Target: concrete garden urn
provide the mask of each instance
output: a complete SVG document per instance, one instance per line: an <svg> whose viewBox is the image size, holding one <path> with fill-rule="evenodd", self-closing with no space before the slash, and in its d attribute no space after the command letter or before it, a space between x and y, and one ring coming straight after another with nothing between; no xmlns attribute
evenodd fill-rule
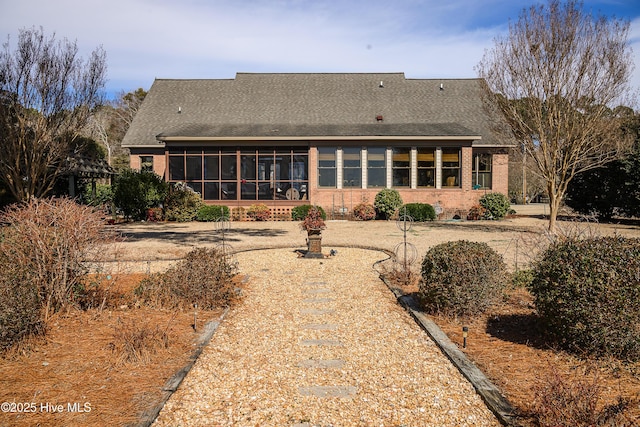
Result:
<svg viewBox="0 0 640 427"><path fill-rule="evenodd" d="M326 228L320 209L315 206L311 208L301 224L301 228L307 232L307 245L308 249L304 257L307 258L323 258L321 240L322 236L321 234L322 230Z"/></svg>

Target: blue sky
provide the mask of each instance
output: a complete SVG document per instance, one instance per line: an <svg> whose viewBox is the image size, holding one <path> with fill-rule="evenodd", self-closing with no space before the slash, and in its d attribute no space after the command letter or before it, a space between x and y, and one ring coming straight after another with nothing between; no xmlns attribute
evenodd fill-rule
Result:
<svg viewBox="0 0 640 427"><path fill-rule="evenodd" d="M14 47L18 29L43 26L45 33L77 41L85 59L95 47L102 45L107 52L108 70L107 92L111 94L143 88L149 89L155 78L233 78L237 72L404 72L408 78L467 78L476 76L474 69L486 49L491 48L495 37L505 33L510 19L516 21L521 10L536 2L512 0L341 0L0 0L0 39L5 43L8 35ZM633 0L584 1L586 9L630 20L632 44L636 66L632 84L640 90L640 1Z"/></svg>

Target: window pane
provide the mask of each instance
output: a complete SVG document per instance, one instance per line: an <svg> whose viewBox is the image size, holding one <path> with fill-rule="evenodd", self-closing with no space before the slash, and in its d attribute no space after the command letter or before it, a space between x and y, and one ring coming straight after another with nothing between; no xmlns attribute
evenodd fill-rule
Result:
<svg viewBox="0 0 640 427"><path fill-rule="evenodd" d="M370 147L367 151L367 162L368 166L367 175L367 187L382 187L386 186L386 166L385 159L386 147Z"/></svg>
<svg viewBox="0 0 640 427"><path fill-rule="evenodd" d="M140 170L143 171L149 171L149 172L153 171L153 156L140 156Z"/></svg>
<svg viewBox="0 0 640 427"><path fill-rule="evenodd" d="M393 148L392 163L392 183L394 187L406 187L410 186L410 155L411 149L407 147L403 147L399 148Z"/></svg>
<svg viewBox="0 0 640 427"><path fill-rule="evenodd" d="M343 187L361 187L361 177L362 175L360 154L361 150L359 147L345 147L343 150Z"/></svg>
<svg viewBox="0 0 640 427"><path fill-rule="evenodd" d="M418 169L418 181L417 185L421 187L435 187L435 169Z"/></svg>
<svg viewBox="0 0 640 427"><path fill-rule="evenodd" d="M202 180L202 156L186 156L186 180Z"/></svg>
<svg viewBox="0 0 640 427"><path fill-rule="evenodd" d="M420 187L435 187L435 149L431 148L418 148L417 153L417 185Z"/></svg>
<svg viewBox="0 0 640 427"><path fill-rule="evenodd" d="M318 147L318 185L321 187L331 187L335 188L337 186L336 171L336 155L337 147Z"/></svg>
<svg viewBox="0 0 640 427"><path fill-rule="evenodd" d="M294 158L292 180L304 181L308 180L308 156L299 155L295 155Z"/></svg>
<svg viewBox="0 0 640 427"><path fill-rule="evenodd" d="M205 200L217 200L220 198L219 193L219 183L215 182L205 182L204 185L204 193L203 195Z"/></svg>
<svg viewBox="0 0 640 427"><path fill-rule="evenodd" d="M185 180L184 156L169 156L169 177L171 181L181 181Z"/></svg>
<svg viewBox="0 0 640 427"><path fill-rule="evenodd" d="M256 179L256 159L255 155L241 155L241 179Z"/></svg>
<svg viewBox="0 0 640 427"><path fill-rule="evenodd" d="M219 156L204 156L204 180L216 180L220 179L219 174Z"/></svg>
<svg viewBox="0 0 640 427"><path fill-rule="evenodd" d="M273 154L269 156L261 155L258 158L258 171L257 169L258 176L258 180L267 180L275 178L274 163L274 158Z"/></svg>
<svg viewBox="0 0 640 427"><path fill-rule="evenodd" d="M343 175L343 187L361 187L361 168L344 168Z"/></svg>
<svg viewBox="0 0 640 427"><path fill-rule="evenodd" d="M368 169L368 177L367 187L382 187L386 186L386 171L383 167L378 169Z"/></svg>
<svg viewBox="0 0 640 427"><path fill-rule="evenodd" d="M410 174L408 169L393 169L393 186L398 187L409 186L410 182Z"/></svg>
<svg viewBox="0 0 640 427"><path fill-rule="evenodd" d="M360 166L360 148L356 147L348 147L343 149L343 167L357 168L361 167Z"/></svg>
<svg viewBox="0 0 640 427"><path fill-rule="evenodd" d="M200 182L187 182L188 187L190 188L197 193L201 195L202 193L202 183Z"/></svg>
<svg viewBox="0 0 640 427"><path fill-rule="evenodd" d="M222 183L220 184L221 192L221 199L225 199L236 200L237 198L237 185L234 181L233 183Z"/></svg>
<svg viewBox="0 0 640 427"><path fill-rule="evenodd" d="M237 180L236 167L236 156L224 155L221 158L221 179L226 180Z"/></svg>

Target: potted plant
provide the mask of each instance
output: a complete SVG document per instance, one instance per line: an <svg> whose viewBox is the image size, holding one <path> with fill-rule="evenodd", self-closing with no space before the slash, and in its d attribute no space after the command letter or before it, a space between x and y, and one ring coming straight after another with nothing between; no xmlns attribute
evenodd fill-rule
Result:
<svg viewBox="0 0 640 427"><path fill-rule="evenodd" d="M313 206L300 224L301 229L307 231L307 240L308 250L304 257L311 258L319 258L323 257L321 250L321 231L326 228L326 226L321 211L318 207Z"/></svg>

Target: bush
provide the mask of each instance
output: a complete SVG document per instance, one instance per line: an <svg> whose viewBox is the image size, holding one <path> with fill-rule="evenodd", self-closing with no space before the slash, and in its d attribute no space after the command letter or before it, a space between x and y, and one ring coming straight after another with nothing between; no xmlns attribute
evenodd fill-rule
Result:
<svg viewBox="0 0 640 427"><path fill-rule="evenodd" d="M28 274L22 265L16 264L4 257L0 257L0 313L0 353L4 352L24 337L42 332L45 328L42 319L42 305L37 288L27 281Z"/></svg>
<svg viewBox="0 0 640 427"><path fill-rule="evenodd" d="M378 213L382 218L386 219L390 219L394 215L396 211L403 203L402 199L399 192L394 189L383 189L377 194L375 198L374 205Z"/></svg>
<svg viewBox="0 0 640 427"><path fill-rule="evenodd" d="M0 216L0 224L8 224L0 229L0 327L0 345L4 348L24 336L37 331L45 324L51 314L76 305L85 291L84 283L87 273L86 260L99 259L97 255L106 243L112 242L115 238L106 231L102 215L89 206L80 205L69 199L36 199L29 202L8 207Z"/></svg>
<svg viewBox="0 0 640 427"><path fill-rule="evenodd" d="M222 252L212 248L197 248L187 254L185 258L164 273L152 275L148 278L143 280L134 292L142 302L151 306L169 308L192 308L195 303L202 309L211 309L219 307L227 307L233 304L238 297L234 279L236 272L236 265L230 261Z"/></svg>
<svg viewBox="0 0 640 427"><path fill-rule="evenodd" d="M582 240L567 240L553 245L545 251L541 259L534 267L534 277L531 288L537 310L549 335L556 339L560 345L572 351L625 358L636 360L640 359L640 278L640 240L618 237L601 237Z"/></svg>
<svg viewBox="0 0 640 427"><path fill-rule="evenodd" d="M194 221L196 218L199 210L203 203L202 202L200 195L185 185L176 184L169 193L165 202L165 219L170 221L185 222Z"/></svg>
<svg viewBox="0 0 640 427"><path fill-rule="evenodd" d="M114 196L113 193L113 187L108 184L96 184L96 190L95 197L91 191L89 191L83 194L83 199L84 203L92 206L99 207L111 204L113 201Z"/></svg>
<svg viewBox="0 0 640 427"><path fill-rule="evenodd" d="M353 208L353 213L354 217L358 220L362 220L366 221L368 220L372 220L376 218L376 211L374 206L370 204L364 203L360 203Z"/></svg>
<svg viewBox="0 0 640 427"><path fill-rule="evenodd" d="M467 219L470 220L480 220L487 219L488 215L490 215L487 210L482 205L478 204L476 204L471 207L467 215Z"/></svg>
<svg viewBox="0 0 640 427"><path fill-rule="evenodd" d="M591 378L586 378L586 372L576 372L573 377L565 377L554 371L551 376L542 378L534 389L536 398L532 405L533 413L538 425L542 427L570 426L575 427L610 426L632 425L624 421L629 419L625 415L632 408L631 401L618 396L618 403L600 408L600 404L605 387L600 383L597 373Z"/></svg>
<svg viewBox="0 0 640 427"><path fill-rule="evenodd" d="M432 221L436 219L436 215L435 210L430 204L422 203L409 203L401 207L399 211L400 215L404 215L405 213L412 218L415 222L421 222Z"/></svg>
<svg viewBox="0 0 640 427"><path fill-rule="evenodd" d="M470 242L462 240L440 244L430 249L425 256L422 263L422 280L419 291L421 301L426 309L433 312L466 316L472 316L483 312L501 297L506 284L507 272L502 257L498 254L485 243Z"/></svg>
<svg viewBox="0 0 640 427"><path fill-rule="evenodd" d="M199 221L209 221L230 220L230 211L227 206L207 205L202 205L198 210L196 218Z"/></svg>
<svg viewBox="0 0 640 427"><path fill-rule="evenodd" d="M507 197L500 193L488 193L480 198L479 203L482 207L486 209L487 214L485 215L486 219L492 219L497 220L502 219L509 213L510 209L510 203Z"/></svg>
<svg viewBox="0 0 640 427"><path fill-rule="evenodd" d="M124 217L135 220L143 220L146 216L147 209L160 206L165 200L168 190L168 184L159 176L152 172L145 171L141 172L133 170L125 170L116 178L113 184L113 201L116 207L122 210Z"/></svg>
<svg viewBox="0 0 640 427"><path fill-rule="evenodd" d="M302 221L308 215L309 211L314 205L302 205L292 208L291 212L292 220L295 221ZM326 214L324 210L321 206L314 206L319 209L323 220L326 220Z"/></svg>
<svg viewBox="0 0 640 427"><path fill-rule="evenodd" d="M268 221L271 215L271 212L268 206L264 204L260 203L258 204L253 204L248 208L246 212L249 217L257 221Z"/></svg>

